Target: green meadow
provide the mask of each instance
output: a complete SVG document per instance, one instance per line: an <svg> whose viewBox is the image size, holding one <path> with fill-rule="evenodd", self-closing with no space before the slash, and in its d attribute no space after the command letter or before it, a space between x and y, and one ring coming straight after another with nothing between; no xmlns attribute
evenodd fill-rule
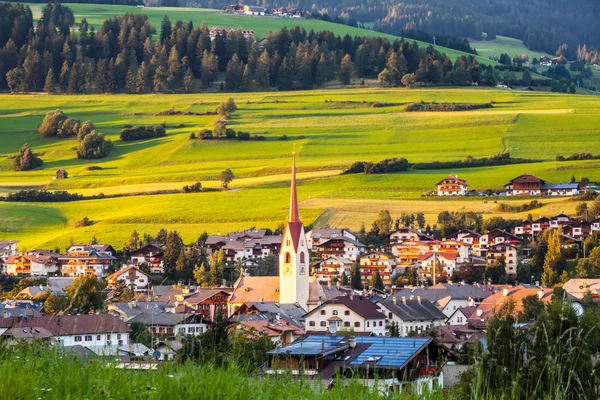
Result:
<svg viewBox="0 0 600 400"><path fill-rule="evenodd" d="M88 241L92 236L120 248L132 231L154 233L161 228L177 229L188 243L205 231L215 233L254 227L275 227L286 219L289 196L289 176L292 152L296 150L302 218L306 224L341 226L358 229L364 222L368 227L380 209L388 208L395 217L404 212L424 212L429 223L434 224L438 213L445 210L470 210L517 219L527 214L500 214L492 198L440 199L424 197L446 174L455 173L467 180L472 189L500 188L510 179L526 171L552 182L566 182L573 176L600 180L600 160L555 162L557 153L566 156L580 152L600 153L600 99L594 97L486 89L429 88L425 89L356 89L232 94L239 108L230 118L229 127L267 137L265 141L209 140L189 140L189 132L211 127L217 116L203 115L154 116L168 109L199 112L211 111L231 94L155 95L0 95L0 195L21 189L38 188L69 191L86 195L122 195L118 197L63 203L22 203L0 202L0 239L19 239L23 248L44 247L65 247L70 241ZM47 111L59 108L82 121L90 119L115 145L111 155L101 160L78 160L75 155L76 139L44 139L35 131ZM512 157L535 159L537 163L477 168L419 171L376 175L340 175L353 161L377 161L392 157L406 157L410 162L446 161L488 156L509 151ZM462 112L405 112L406 104L421 101L480 103L494 101L494 108ZM118 136L124 124L163 124L167 125L167 137L123 143ZM147 194L159 190L179 189L198 180L206 187L219 187L218 174L229 167L236 176L228 191L201 193ZM12 157L25 142L45 161L40 169L23 172L11 171ZM539 215L574 211L577 202L563 198L543 199L544 206L533 213ZM65 168L71 177L63 180L53 180L56 169ZM94 224L77 228L76 223L87 216ZM386 103L385 107L371 107L374 102ZM522 199L498 201L526 202Z"/></svg>
<svg viewBox="0 0 600 400"><path fill-rule="evenodd" d="M476 49L480 56L486 57L499 57L503 53L507 54L511 57L520 56L527 53L531 61L534 58L538 58L545 56L552 58L555 56L547 53L531 50L526 47L521 40L503 36L497 36L494 40L490 41L482 40L476 40L470 39L469 41L472 47Z"/></svg>
<svg viewBox="0 0 600 400"><path fill-rule="evenodd" d="M283 18L272 16L249 16L226 13L216 9L186 8L163 7L157 8L99 4L83 4L69 3L68 7L73 10L77 27L83 17L98 30L105 20L128 13L146 14L152 26L159 31L163 19L166 14L173 23L178 20L194 22L194 26L199 26L205 21L209 27L219 26L226 28L241 28L253 30L258 40L267 37L269 31L277 32L283 27L292 28L296 26L302 26L307 32L311 30L318 31L329 30L339 35L378 37L386 38L393 42L400 37L365 29L313 19L299 19ZM433 46L439 51L446 54L453 62L459 56L468 54L463 52L439 46ZM29 3L35 19L41 17L42 4ZM478 57L479 62L496 64L485 57ZM409 40L418 43L420 47L429 47L431 43Z"/></svg>

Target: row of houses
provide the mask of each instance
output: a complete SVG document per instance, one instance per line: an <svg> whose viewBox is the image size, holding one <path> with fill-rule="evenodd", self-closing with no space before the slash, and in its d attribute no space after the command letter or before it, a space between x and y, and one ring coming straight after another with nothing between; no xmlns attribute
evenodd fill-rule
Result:
<svg viewBox="0 0 600 400"><path fill-rule="evenodd" d="M590 190L594 190L594 183L584 182L574 182L553 184L546 181L533 175L525 173L509 181L504 187L506 196L547 196L551 197L564 196L576 196ZM436 184L436 190L435 192L437 196L465 196L469 194L468 186L466 179L461 179L456 175L450 175L445 178Z"/></svg>
<svg viewBox="0 0 600 400"><path fill-rule="evenodd" d="M257 16L272 15L280 17L291 18L301 18L306 13L301 10L297 8L291 7L282 7L271 9L258 5L246 5L239 3L235 4L231 4L224 8L226 12Z"/></svg>

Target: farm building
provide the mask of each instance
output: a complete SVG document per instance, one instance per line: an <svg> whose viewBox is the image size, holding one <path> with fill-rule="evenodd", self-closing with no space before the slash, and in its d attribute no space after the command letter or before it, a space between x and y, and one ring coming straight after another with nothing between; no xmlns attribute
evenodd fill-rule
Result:
<svg viewBox="0 0 600 400"><path fill-rule="evenodd" d="M68 178L68 172L64 169L61 169L57 170L55 175L55 179L64 179Z"/></svg>
<svg viewBox="0 0 600 400"><path fill-rule="evenodd" d="M244 14L249 15L265 15L265 8L261 6L250 5L246 5L245 7L244 5Z"/></svg>

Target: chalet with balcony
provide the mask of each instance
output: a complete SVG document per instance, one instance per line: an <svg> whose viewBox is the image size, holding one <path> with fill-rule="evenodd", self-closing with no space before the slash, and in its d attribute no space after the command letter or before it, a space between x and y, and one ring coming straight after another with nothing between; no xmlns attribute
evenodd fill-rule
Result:
<svg viewBox="0 0 600 400"><path fill-rule="evenodd" d="M585 221L575 222L574 223L562 226L562 232L564 235L572 237L579 240L583 240L592 234L592 223Z"/></svg>
<svg viewBox="0 0 600 400"><path fill-rule="evenodd" d="M396 262L398 266L404 267L416 265L419 261L421 255L434 250L434 242L404 241L403 242L397 243L391 246L391 251L397 258Z"/></svg>
<svg viewBox="0 0 600 400"><path fill-rule="evenodd" d="M563 226L573 224L577 222L569 216L563 213L560 214L555 216L549 219L549 227L552 228L558 228L559 226Z"/></svg>
<svg viewBox="0 0 600 400"><path fill-rule="evenodd" d="M435 240L433 237L411 227L402 227L392 232L388 237L388 247L390 248L396 244L401 243L407 241L417 241L426 242Z"/></svg>
<svg viewBox="0 0 600 400"><path fill-rule="evenodd" d="M228 302L231 295L230 289L216 288L184 287L186 288L176 288L161 296L157 300L174 306L176 311L185 309L190 310L194 313L200 315L204 321L211 323L214 321L217 314L221 314L226 318L228 314Z"/></svg>
<svg viewBox="0 0 600 400"><path fill-rule="evenodd" d="M341 279L343 273L346 277L350 278L352 262L341 257L333 256L317 262L311 266L313 276L321 282L330 282L334 278Z"/></svg>
<svg viewBox="0 0 600 400"><path fill-rule="evenodd" d="M523 174L513 179L505 185L506 195L509 196L542 196L542 185L546 183L544 180L533 175L529 174Z"/></svg>
<svg viewBox="0 0 600 400"><path fill-rule="evenodd" d="M149 267L151 273L159 274L164 272L164 251L159 245L149 244L133 251L130 257L131 263L137 266L146 265Z"/></svg>
<svg viewBox="0 0 600 400"><path fill-rule="evenodd" d="M505 269L506 275L515 276L517 272L518 258L518 250L516 246L506 243L502 243L498 244L494 244L488 247L486 259L487 259L487 265L491 265L499 258L504 257L505 263Z"/></svg>
<svg viewBox="0 0 600 400"><path fill-rule="evenodd" d="M454 240L463 242L471 245L471 251L476 255L480 255L480 239L482 235L479 233L469 229L461 229L461 230L451 235L447 236L444 240Z"/></svg>
<svg viewBox="0 0 600 400"><path fill-rule="evenodd" d="M513 234L500 229L496 228L481 236L480 241L480 256L485 257L487 253L488 248L493 245L500 244L520 245L522 239Z"/></svg>
<svg viewBox="0 0 600 400"><path fill-rule="evenodd" d="M437 196L465 196L468 191L468 185L465 179L460 179L455 175L449 175L441 181L436 184L437 192Z"/></svg>
<svg viewBox="0 0 600 400"><path fill-rule="evenodd" d="M265 15L266 10L264 7L256 5L245 5L243 9L245 15Z"/></svg>
<svg viewBox="0 0 600 400"><path fill-rule="evenodd" d="M241 335L250 340L256 340L262 337L267 337L278 347L288 345L304 334L304 329L289 322L278 319L271 320L267 319L260 319L258 320L249 320L241 321L231 324L228 328L229 332L234 332Z"/></svg>
<svg viewBox="0 0 600 400"><path fill-rule="evenodd" d="M439 251L432 251L420 254L418 260L419 274L422 278L431 278L434 282L440 277L446 277L451 276L457 265L456 261L458 254L452 251L447 252Z"/></svg>
<svg viewBox="0 0 600 400"><path fill-rule="evenodd" d="M322 259L333 257L338 257L353 261L357 260L359 256L363 253L366 248L366 246L355 240L345 237L336 237L325 241L317 245L316 256Z"/></svg>
<svg viewBox="0 0 600 400"><path fill-rule="evenodd" d="M353 233L349 230L345 228L340 229L336 228L314 228L306 233L306 239L308 248L312 251L316 251L318 246L322 243L330 239L344 237L358 242L358 236Z"/></svg>
<svg viewBox="0 0 600 400"><path fill-rule="evenodd" d="M370 286L371 284L371 279L378 271L384 283L386 285L391 284L391 277L396 271L396 256L390 253L379 251L371 251L364 254L359 257L361 280L363 285Z"/></svg>
<svg viewBox="0 0 600 400"><path fill-rule="evenodd" d="M114 251L111 246L99 245L73 245L67 251L67 253L59 256L59 260L61 263L61 274L67 276L78 276L86 274L94 274L101 278L105 278L110 266L116 259L113 255Z"/></svg>
<svg viewBox="0 0 600 400"><path fill-rule="evenodd" d="M5 274L16 276L46 276L58 273L60 265L59 260L60 255L51 251L43 250L34 250L29 252L23 252L9 257L6 262Z"/></svg>
<svg viewBox="0 0 600 400"><path fill-rule="evenodd" d="M198 336L207 331L207 324L200 315L184 313L164 313L145 312L137 315L128 321L129 325L136 323L145 325L151 334L160 341L171 341L186 336Z"/></svg>
<svg viewBox="0 0 600 400"><path fill-rule="evenodd" d="M526 220L524 220L514 225L510 228L510 232L514 235L519 237L522 238L530 237L532 233L532 221Z"/></svg>

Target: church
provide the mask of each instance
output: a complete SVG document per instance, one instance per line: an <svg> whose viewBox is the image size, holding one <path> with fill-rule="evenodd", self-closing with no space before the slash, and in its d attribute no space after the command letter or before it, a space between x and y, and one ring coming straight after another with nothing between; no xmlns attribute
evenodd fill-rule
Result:
<svg viewBox="0 0 600 400"><path fill-rule="evenodd" d="M241 276L234 285L234 290L229 302L229 316L240 309L261 308L260 305L267 305L289 309L289 305L293 305L301 312L305 313L312 310L322 302L345 294L334 287L323 287L315 278L310 276L310 256L304 227L299 216L298 198L296 180L296 163L294 152L292 164L290 202L288 218L283 235L279 258L279 276Z"/></svg>

